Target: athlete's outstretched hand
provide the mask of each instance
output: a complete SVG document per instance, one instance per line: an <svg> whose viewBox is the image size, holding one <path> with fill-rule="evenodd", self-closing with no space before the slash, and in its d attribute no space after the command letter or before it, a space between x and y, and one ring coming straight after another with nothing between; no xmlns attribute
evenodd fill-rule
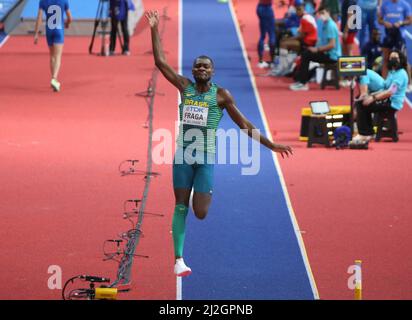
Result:
<svg viewBox="0 0 412 320"><path fill-rule="evenodd" d="M158 26L159 22L159 15L158 11L148 10L145 15L151 27L153 27Z"/></svg>
<svg viewBox="0 0 412 320"><path fill-rule="evenodd" d="M282 145L273 143L271 148L272 150L273 151L281 154L282 158L284 158L284 154L288 157L290 156L288 155L293 155L293 151L291 147L289 146Z"/></svg>

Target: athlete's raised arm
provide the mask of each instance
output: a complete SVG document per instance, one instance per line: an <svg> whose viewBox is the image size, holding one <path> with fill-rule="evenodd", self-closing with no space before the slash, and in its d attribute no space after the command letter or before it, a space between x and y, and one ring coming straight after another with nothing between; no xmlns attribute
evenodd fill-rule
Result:
<svg viewBox="0 0 412 320"><path fill-rule="evenodd" d="M284 158L284 154L288 156L293 153L292 148L288 146L277 144L274 143L259 133L259 135L253 134L253 130L256 130L256 128L240 111L237 107L235 103L234 99L228 90L219 87L218 92L218 98L217 96L219 106L224 107L227 111L232 120L238 125L240 129L247 130L247 134L251 137L273 151L281 154L282 158Z"/></svg>
<svg viewBox="0 0 412 320"><path fill-rule="evenodd" d="M168 81L171 83L182 92L190 84L190 80L180 75L167 63L160 40L158 28L159 22L159 15L157 11L147 11L145 15L150 25L151 29L152 45L153 53L156 65Z"/></svg>

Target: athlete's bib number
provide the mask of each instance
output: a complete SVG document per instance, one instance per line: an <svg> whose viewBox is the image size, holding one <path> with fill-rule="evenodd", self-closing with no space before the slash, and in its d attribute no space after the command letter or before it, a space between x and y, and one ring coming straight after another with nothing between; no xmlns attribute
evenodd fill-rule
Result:
<svg viewBox="0 0 412 320"><path fill-rule="evenodd" d="M200 126L206 127L207 125L208 112L208 108L189 105L184 105L183 110L183 117L182 121L184 125L185 124Z"/></svg>

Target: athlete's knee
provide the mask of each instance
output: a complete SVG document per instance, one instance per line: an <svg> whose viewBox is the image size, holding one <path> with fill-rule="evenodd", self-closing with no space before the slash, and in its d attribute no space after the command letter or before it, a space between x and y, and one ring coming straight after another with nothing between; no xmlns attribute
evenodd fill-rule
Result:
<svg viewBox="0 0 412 320"><path fill-rule="evenodd" d="M206 208L193 208L195 215L198 219L202 220L206 218L208 211L208 209Z"/></svg>
<svg viewBox="0 0 412 320"><path fill-rule="evenodd" d="M209 207L210 206L206 204L201 202L195 201L193 203L193 210L195 214L196 217L201 220L205 219L207 215Z"/></svg>

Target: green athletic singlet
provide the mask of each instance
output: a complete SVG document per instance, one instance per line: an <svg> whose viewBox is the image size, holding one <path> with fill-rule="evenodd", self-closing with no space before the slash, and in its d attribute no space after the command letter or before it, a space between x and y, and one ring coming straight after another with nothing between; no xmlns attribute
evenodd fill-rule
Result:
<svg viewBox="0 0 412 320"><path fill-rule="evenodd" d="M198 151L202 151L210 153L216 153L216 131L223 114L222 110L217 103L217 92L218 88L216 84L212 83L211 88L206 93L198 93L193 82L184 90L182 102L179 106L180 124L178 141L177 139L178 146L185 148L189 146L194 148Z"/></svg>

